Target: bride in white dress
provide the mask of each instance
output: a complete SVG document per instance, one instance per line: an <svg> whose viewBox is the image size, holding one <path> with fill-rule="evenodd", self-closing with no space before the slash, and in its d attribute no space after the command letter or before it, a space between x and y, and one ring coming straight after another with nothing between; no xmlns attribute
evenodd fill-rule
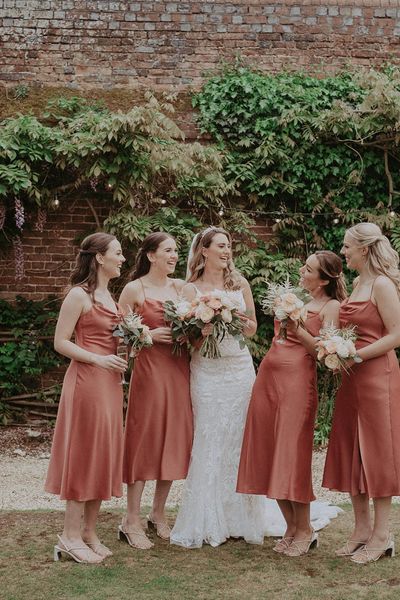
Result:
<svg viewBox="0 0 400 600"><path fill-rule="evenodd" d="M204 542L216 547L231 537L242 537L249 543L263 544L264 535L283 535L285 524L276 502L261 496L248 495L236 493L236 484L243 433L247 409L255 376L252 360L247 347L241 349L237 340L227 335L220 344L221 358L211 359L201 357L198 351L194 352L191 362L191 391L195 431L190 467L176 521L170 537L172 543L188 548L200 548ZM226 291L242 313L245 322L244 335L253 336L257 327L253 298L248 282L235 270L231 255L231 237L224 229L211 227L196 235L193 242L188 262L188 283L183 289L183 294L188 300L216 289ZM341 510L323 503L316 502L311 505L311 517L314 530L326 525ZM212 326L206 326L204 334L209 333Z"/></svg>

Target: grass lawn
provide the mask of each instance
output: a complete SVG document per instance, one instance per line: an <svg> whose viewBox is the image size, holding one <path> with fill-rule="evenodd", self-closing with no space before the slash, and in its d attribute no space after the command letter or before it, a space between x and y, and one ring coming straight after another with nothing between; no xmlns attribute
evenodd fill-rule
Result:
<svg viewBox="0 0 400 600"><path fill-rule="evenodd" d="M351 526L351 509L345 506L345 512L320 533L320 547L303 557L292 559L280 556L272 551L273 540L267 537L263 546L248 545L242 540L231 540L218 548L204 547L200 550L185 550L155 538L155 547L149 551L137 551L116 539L117 525L121 517L120 512L102 512L99 525L99 532L103 540L115 553L100 566L81 565L65 559L55 564L52 559L56 532L61 531L63 514L59 512L27 511L0 511L0 599L5 600L84 600L200 599L229 599L338 600L365 598L369 600L400 599L400 558L384 559L367 566L357 566L347 560L334 557L333 550L345 540ZM400 544L400 506L395 506L392 517L392 528Z"/></svg>

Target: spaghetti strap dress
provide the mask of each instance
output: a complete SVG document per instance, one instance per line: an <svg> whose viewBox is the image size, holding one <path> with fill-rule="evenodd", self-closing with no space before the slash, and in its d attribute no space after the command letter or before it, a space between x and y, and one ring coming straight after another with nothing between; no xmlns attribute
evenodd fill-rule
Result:
<svg viewBox="0 0 400 600"><path fill-rule="evenodd" d="M332 428L324 471L323 486L332 489L356 495L364 493L372 498L400 495L400 371L396 353L392 351L352 366L348 373L342 373L342 382L336 397ZM377 308L370 299L365 301L354 301L347 299L341 304L340 313L341 326L355 325L358 338L355 345L358 350L382 338L387 332Z"/></svg>
<svg viewBox="0 0 400 600"><path fill-rule="evenodd" d="M261 363L253 389L248 412L241 453L237 487L238 492L249 494L263 494L271 498L307 503L315 499L312 487L312 475L311 470L314 427L318 401L317 394L316 361L292 332L288 331L287 339L281 344L278 336L279 322L275 320L275 335L271 347ZM319 312L309 312L305 325L308 332L315 337L319 332L321 325Z"/></svg>
<svg viewBox="0 0 400 600"><path fill-rule="evenodd" d="M95 499L108 500L113 496L122 497L123 418L123 393L120 373L83 362L72 360L65 374L52 445L50 462L44 490L58 495L64 500L86 501ZM97 303L89 311L81 315L75 327L75 343L86 350L102 355L116 354L118 341L112 334L112 330L118 321L120 315Z"/></svg>
<svg viewBox="0 0 400 600"><path fill-rule="evenodd" d="M189 355L183 348L181 355L173 355L171 344L159 343L155 342L151 347L143 348L135 359L129 390L129 399L125 427L123 479L128 485L136 481L159 480L175 480L184 479L188 473L193 434L193 420L190 396L189 379ZM163 302L145 296L143 304L137 312L141 314L143 322L152 329L165 326Z"/></svg>

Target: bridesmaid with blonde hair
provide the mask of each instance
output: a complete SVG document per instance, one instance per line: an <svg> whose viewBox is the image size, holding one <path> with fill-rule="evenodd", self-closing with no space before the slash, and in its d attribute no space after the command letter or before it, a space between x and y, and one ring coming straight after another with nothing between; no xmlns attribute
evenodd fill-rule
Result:
<svg viewBox="0 0 400 600"><path fill-rule="evenodd" d="M249 407L241 454L237 490L242 493L263 495L276 500L286 522L286 530L282 538L274 546L274 551L293 557L307 553L310 547L318 544L317 534L313 530L310 520L310 504L314 499L311 470L314 428L318 401L315 351L316 337L323 326L332 323L337 326L340 302L347 296L342 270L342 259L332 252L323 250L310 255L300 270L300 285L310 293L311 299L307 306L307 317L304 328L289 324L287 338L282 344L278 337L280 323L275 320L275 335L270 349L261 363L253 389ZM333 516L337 514L335 507L326 507L326 512Z"/></svg>
<svg viewBox="0 0 400 600"><path fill-rule="evenodd" d="M119 537L126 540L132 547L144 550L153 546L143 527L140 516L141 499L146 480L157 480L152 509L147 518L148 526L155 529L160 538L168 540L170 533L164 510L169 491L173 480L185 479L188 470L192 442L193 428L189 384L189 356L184 348L180 355L173 355L171 328L165 321L163 304L167 300L176 300L184 283L181 279L172 279L178 258L175 240L168 233L156 232L146 236L137 255L131 282L124 287L119 302L123 312L133 310L141 314L144 323L150 327L153 345L141 350L135 361L130 383L128 408L126 417L123 480L128 485L127 504L127 513L119 527Z"/></svg>
<svg viewBox="0 0 400 600"><path fill-rule="evenodd" d="M54 346L59 353L72 359L65 376L55 429L45 490L58 495L66 502L64 529L54 550L54 557L57 561L63 553L80 563L98 563L113 553L99 541L96 532L96 522L102 500L108 500L112 496L122 496L122 483L123 425L121 376L127 366L127 361L117 356L117 340L111 333L120 316L117 307L108 289L108 281L119 276L124 259L119 241L112 235L99 232L85 238L81 245L75 267L70 279L71 287L62 304L56 328Z"/></svg>
<svg viewBox="0 0 400 600"><path fill-rule="evenodd" d="M342 374L342 384L337 394L332 429L327 456L323 481L324 487L350 493L355 519L354 529L345 545L335 553L339 556L349 556L354 563L363 564L377 560L384 555L394 556L394 542L389 530L389 521L392 495L400 495L400 368L394 349L400 345L400 284L399 257L377 225L372 223L359 223L346 231L342 251L348 267L359 273L351 296L342 303L340 310L340 326L355 325L358 338L356 342L357 352L354 360L348 360L349 371ZM369 503L371 497L374 505L374 520L371 519Z"/></svg>

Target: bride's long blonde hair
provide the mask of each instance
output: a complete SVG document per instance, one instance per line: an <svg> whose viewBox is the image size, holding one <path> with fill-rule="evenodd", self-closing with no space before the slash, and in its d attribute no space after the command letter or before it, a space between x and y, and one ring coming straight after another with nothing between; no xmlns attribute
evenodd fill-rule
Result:
<svg viewBox="0 0 400 600"><path fill-rule="evenodd" d="M368 269L371 274L387 276L395 284L397 291L400 297L400 284L399 255L391 245L389 240L382 232L380 228L376 224L367 222L362 222L348 229L346 232L353 237L359 246L369 248L366 257L366 264Z"/></svg>
<svg viewBox="0 0 400 600"><path fill-rule="evenodd" d="M204 248L208 248L216 234L221 234L225 235L232 246L232 240L230 234L222 228L214 227L210 227L197 234L191 249L192 256L189 257L187 282L194 282L200 278L203 274L206 263L206 259L202 252ZM240 274L235 267L231 256L224 271L224 288L234 290L242 288L242 280Z"/></svg>

